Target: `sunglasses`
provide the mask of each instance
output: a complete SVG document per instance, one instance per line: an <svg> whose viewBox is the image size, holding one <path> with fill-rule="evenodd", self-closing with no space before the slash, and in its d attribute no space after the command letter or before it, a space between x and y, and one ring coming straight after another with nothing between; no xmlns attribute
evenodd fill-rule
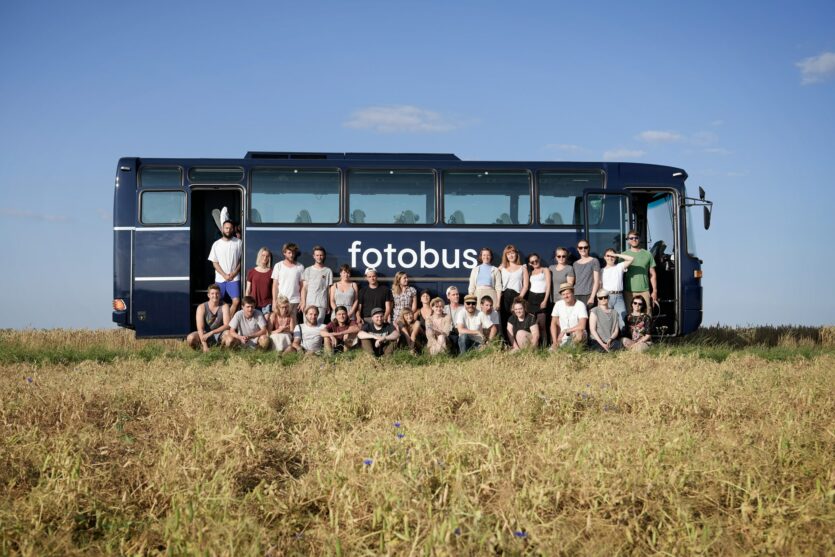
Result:
<svg viewBox="0 0 835 557"><path fill-rule="evenodd" d="M609 296L597 296L597 299L600 300L606 299L607 301L609 298Z"/></svg>
<svg viewBox="0 0 835 557"><path fill-rule="evenodd" d="M636 236L628 236L627 239L630 240L640 240L640 237Z"/></svg>
<svg viewBox="0 0 835 557"><path fill-rule="evenodd" d="M469 305L475 306L476 304L476 302L468 301L469 302L465 302L465 305L471 306Z"/></svg>
<svg viewBox="0 0 835 557"><path fill-rule="evenodd" d="M633 302L632 305L635 306L644 307L644 304L640 302Z"/></svg>
<svg viewBox="0 0 835 557"><path fill-rule="evenodd" d="M531 259L533 260L529 260L529 264L539 264L539 260L537 259Z"/></svg>
<svg viewBox="0 0 835 557"><path fill-rule="evenodd" d="M578 246L577 249L580 250L585 250L589 249L589 246Z"/></svg>
<svg viewBox="0 0 835 557"><path fill-rule="evenodd" d="M563 259L567 257L566 255L556 255L556 258L559 259Z"/></svg>

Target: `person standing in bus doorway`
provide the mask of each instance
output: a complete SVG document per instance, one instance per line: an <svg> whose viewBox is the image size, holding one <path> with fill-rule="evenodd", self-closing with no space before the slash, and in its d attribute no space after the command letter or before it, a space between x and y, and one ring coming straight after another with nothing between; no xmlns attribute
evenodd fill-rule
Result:
<svg viewBox="0 0 835 557"><path fill-rule="evenodd" d="M204 352L208 352L210 347L219 344L224 333L229 327L230 318L228 305L222 302L219 285L211 284L207 292L208 301L198 306L196 314L197 331L189 334L186 340L187 344L194 349L201 348Z"/></svg>
<svg viewBox="0 0 835 557"><path fill-rule="evenodd" d="M630 247L623 253L634 258L625 273L624 287L627 307L631 307L631 302L637 295L644 299L647 308L651 308L651 304L657 304L656 263L651 253L640 247L641 236L635 229L628 231L627 238Z"/></svg>
<svg viewBox="0 0 835 557"><path fill-rule="evenodd" d="M358 316L357 320L359 324L370 322L372 316L371 312L376 308L383 309L383 322L390 322L393 300L390 289L381 287L378 282L377 272L375 268L371 267L366 269L365 274L368 282L368 286L361 289L359 293L359 304L357 312Z"/></svg>
<svg viewBox="0 0 835 557"><path fill-rule="evenodd" d="M280 294L285 296L289 300L292 314L296 317L301 299L301 285L304 268L301 264L296 262L299 250L295 243L285 243L282 249L285 259L279 262L274 266L272 276L273 280L272 297L275 301Z"/></svg>
<svg viewBox="0 0 835 557"><path fill-rule="evenodd" d="M221 299L230 298L231 302L230 315L235 315L241 300L240 271L242 255L242 241L235 236L234 225L229 219L223 223L222 237L213 243L208 258L215 270L215 282L220 289Z"/></svg>
<svg viewBox="0 0 835 557"><path fill-rule="evenodd" d="M483 247L480 252L481 264L474 267L471 272L469 280L468 291L468 295L474 295L479 299L486 295L492 298L494 307L498 307L499 301L499 297L498 293L502 291L502 275L498 268L492 265L493 254L491 249L487 247Z"/></svg>
<svg viewBox="0 0 835 557"><path fill-rule="evenodd" d="M588 241L584 240L580 240L577 245L577 249L580 256L578 260L573 263L573 267L575 275L574 288L575 298L588 307L594 305L596 298L596 293L600 286L600 264L596 257L590 256L590 245Z"/></svg>
<svg viewBox="0 0 835 557"><path fill-rule="evenodd" d="M507 336L507 322L511 314L514 301L519 297L524 298L529 288L529 278L526 264L522 266L519 252L514 245L508 245L504 248L500 269L502 280L503 290L501 295L500 314L502 322L502 333L508 344L512 345L511 338Z"/></svg>
<svg viewBox="0 0 835 557"><path fill-rule="evenodd" d="M300 297L301 301L300 309L304 313L307 307L316 306L319 310L317 321L319 325L324 324L328 311L328 289L333 283L333 271L324 265L327 251L321 246L314 246L313 251L314 265L305 268L301 276L302 284Z"/></svg>

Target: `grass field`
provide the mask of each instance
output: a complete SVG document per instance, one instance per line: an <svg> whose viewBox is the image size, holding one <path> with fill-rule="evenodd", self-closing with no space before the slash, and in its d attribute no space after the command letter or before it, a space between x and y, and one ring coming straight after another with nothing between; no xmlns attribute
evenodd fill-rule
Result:
<svg viewBox="0 0 835 557"><path fill-rule="evenodd" d="M0 331L0 555L172 554L278 555L677 554L835 554L835 328L705 329L688 340L660 344L646 354L531 353L519 355L484 353L465 358L414 358L400 353L384 368L360 353L339 359L280 358L270 354L216 352L198 355L173 341L137 342L127 331Z"/></svg>

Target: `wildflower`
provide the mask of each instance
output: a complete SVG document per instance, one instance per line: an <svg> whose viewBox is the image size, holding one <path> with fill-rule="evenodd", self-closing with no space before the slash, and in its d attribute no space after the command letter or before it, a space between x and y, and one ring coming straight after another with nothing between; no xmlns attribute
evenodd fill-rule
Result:
<svg viewBox="0 0 835 557"><path fill-rule="evenodd" d="M27 377L26 380L28 383L32 383L33 381L34 380L30 377Z"/></svg>
<svg viewBox="0 0 835 557"><path fill-rule="evenodd" d="M527 538L527 534L525 531L521 530L518 530L514 532L514 536L518 538Z"/></svg>
<svg viewBox="0 0 835 557"><path fill-rule="evenodd" d="M401 422L399 421L397 421L393 423L393 426L396 428L400 428L401 426Z"/></svg>
<svg viewBox="0 0 835 557"><path fill-rule="evenodd" d="M460 527L456 527L454 530L454 534L457 536L459 536L461 535L461 531Z"/></svg>
<svg viewBox="0 0 835 557"><path fill-rule="evenodd" d="M405 436L405 434L401 432L398 432L396 435L397 438L400 439L404 438Z"/></svg>
<svg viewBox="0 0 835 557"><path fill-rule="evenodd" d="M363 464L367 466L369 466L373 464L373 459L369 458L367 458L363 460Z"/></svg>

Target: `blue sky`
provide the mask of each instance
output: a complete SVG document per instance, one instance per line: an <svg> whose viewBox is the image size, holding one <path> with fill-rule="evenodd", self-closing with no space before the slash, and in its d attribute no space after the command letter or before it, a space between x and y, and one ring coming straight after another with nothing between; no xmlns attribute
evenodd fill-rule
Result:
<svg viewBox="0 0 835 557"><path fill-rule="evenodd" d="M835 275L831 246L835 183L829 168L835 139L835 2L580 2L139 2L9 2L0 3L0 218L10 234L4 258L16 268L0 278L6 297L0 327L109 327L112 292L112 187L118 157L240 157L248 150L452 152L468 160L620 160L668 164L688 169L690 189L703 185L716 205L712 229L697 236L705 273L705 322L728 324L822 324L835 322L835 298L823 278Z"/></svg>

